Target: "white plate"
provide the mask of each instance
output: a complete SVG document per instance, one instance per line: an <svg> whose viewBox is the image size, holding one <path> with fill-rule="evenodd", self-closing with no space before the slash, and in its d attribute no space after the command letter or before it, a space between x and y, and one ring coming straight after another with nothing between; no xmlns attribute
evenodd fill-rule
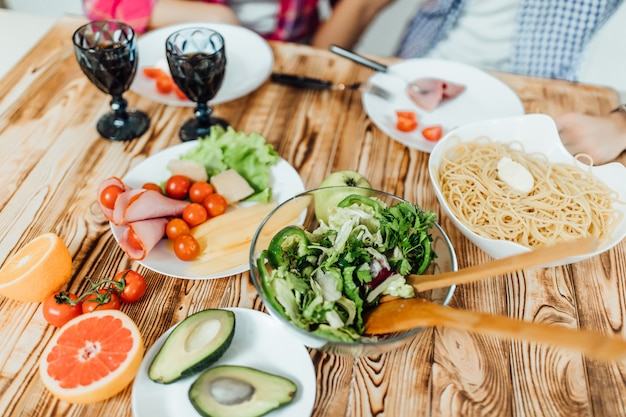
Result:
<svg viewBox="0 0 626 417"><path fill-rule="evenodd" d="M203 276L191 274L187 271L191 263L179 260L175 255L172 250L167 247L167 240L163 239L152 249L144 259L137 262L149 269L159 273L178 278L193 279L214 279L234 275L248 270L250 265L247 261L239 266L216 274ZM190 141L166 149L151 156L133 168L122 178L123 182L132 188L139 188L147 182L161 183L167 180L171 174L167 167L169 161L178 157L198 145L198 141ZM272 190L272 201L280 203L297 194L304 191L304 185L297 171L285 160L280 158L278 163L270 168L270 186ZM114 236L118 242L123 228L110 224Z"/></svg>
<svg viewBox="0 0 626 417"><path fill-rule="evenodd" d="M285 377L293 381L297 386L297 392L293 402L268 414L268 417L311 416L316 395L316 380L315 371L307 349L289 334L274 320L268 315L258 311L244 308L228 308L235 313L236 322L235 333L231 346L213 366L224 365L236 365L252 367L270 373ZM193 407L188 397L188 390L199 375L191 376L170 384L158 384L149 379L148 374L149 366L173 327L157 340L146 354L133 383L132 394L132 412L134 417L192 417L200 415Z"/></svg>
<svg viewBox="0 0 626 417"><path fill-rule="evenodd" d="M441 125L446 133L453 128L472 122L486 119L524 114L524 108L517 94L500 80L475 67L451 61L432 59L410 59L390 66L387 73L377 73L370 78L370 82L392 93L392 98L386 100L369 93L363 93L362 100L365 110L369 117L383 132L406 146L430 153L437 142L425 140L421 133L421 129L429 125ZM445 102L429 113L415 105L404 91L407 83L416 79L429 77L437 78L465 85L465 91L455 98ZM413 110L417 113L420 126L413 132L404 133L396 129L396 110Z"/></svg>
<svg viewBox="0 0 626 417"><path fill-rule="evenodd" d="M224 37L226 50L227 64L223 84L214 98L210 102L211 106L237 99L255 90L268 78L273 68L274 58L272 50L268 43L258 34L246 28L234 25L214 23L186 23L166 27L151 31L140 37L138 41L139 56L137 73L131 87L134 92L158 102L170 105L194 107L195 103L188 100L179 99L174 92L167 95L157 92L154 80L143 75L142 67L151 67L157 65L167 67L165 55L165 42L168 36L178 30L190 27L206 27L217 31Z"/></svg>

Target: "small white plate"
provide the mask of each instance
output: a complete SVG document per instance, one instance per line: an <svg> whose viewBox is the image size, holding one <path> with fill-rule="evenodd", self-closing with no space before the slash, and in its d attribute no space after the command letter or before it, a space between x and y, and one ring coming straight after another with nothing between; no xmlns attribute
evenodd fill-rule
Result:
<svg viewBox="0 0 626 417"><path fill-rule="evenodd" d="M137 262L149 269L162 274L178 278L191 279L212 279L230 276L249 270L249 265L248 261L237 267L214 274L201 276L192 274L187 271L191 263L179 260L171 249L167 248L167 239L162 239L147 255L144 259ZM147 182L153 182L159 184L167 180L171 174L167 167L167 163L199 145L197 141L189 141L163 150L151 156L133 168L122 178L123 182L132 188L140 188ZM297 171L285 160L280 158L278 163L270 168L270 186L272 190L272 201L280 203L304 191L304 185ZM110 224L114 237L118 242L123 229L122 227Z"/></svg>
<svg viewBox="0 0 626 417"><path fill-rule="evenodd" d="M306 348L290 335L274 320L268 315L255 310L242 308L228 308L235 313L236 324L234 337L231 345L225 353L213 366L224 365L237 365L250 367L288 378L297 385L296 395L292 403L271 412L267 417L311 416L316 396L316 375L310 356ZM173 328L173 326L157 340L147 352L135 378L132 390L132 413L134 417L177 417L182 416L191 417L200 415L193 407L188 397L189 388L199 375L191 376L170 384L158 384L149 379L148 372L151 363Z"/></svg>
<svg viewBox="0 0 626 417"><path fill-rule="evenodd" d="M372 121L386 134L406 146L430 153L436 143L423 138L421 129L430 125L442 125L445 134L452 129L467 123L487 119L524 114L524 107L515 92L500 80L477 68L458 62L434 59L410 59L389 66L388 73L379 72L372 76L369 82L388 91L393 95L390 99L385 99L370 93L363 93L362 100L366 112ZM444 102L432 112L428 112L415 105L405 92L407 83L419 78L437 78L467 86L465 91L455 98ZM414 110L418 117L419 127L414 131L406 133L396 129L396 110Z"/></svg>
<svg viewBox="0 0 626 417"><path fill-rule="evenodd" d="M142 68L158 66L167 68L165 52L165 42L169 35L178 30L190 27L200 27L213 29L218 32L224 37L227 61L226 71L222 86L214 98L210 102L211 106L237 99L257 89L269 76L273 68L274 58L272 50L268 43L258 34L246 28L234 25L214 23L198 23L181 24L165 27L151 31L140 37L138 41L138 70L131 87L134 92L158 102L175 106L195 107L195 102L178 98L173 92L167 95L159 93L156 89L155 81L143 75Z"/></svg>

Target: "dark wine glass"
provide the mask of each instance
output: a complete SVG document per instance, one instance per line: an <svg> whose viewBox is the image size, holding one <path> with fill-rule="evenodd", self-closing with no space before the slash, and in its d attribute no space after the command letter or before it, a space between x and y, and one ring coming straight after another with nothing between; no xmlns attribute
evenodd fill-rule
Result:
<svg viewBox="0 0 626 417"><path fill-rule="evenodd" d="M175 32L166 39L166 56L173 80L180 89L189 99L197 104L195 111L195 117L185 122L178 133L182 141L189 141L209 135L211 127L215 125L228 126L228 122L220 118L211 116L212 110L208 103L217 93L222 84L225 75L226 59L224 38L216 31L206 28L187 28Z"/></svg>
<svg viewBox="0 0 626 417"><path fill-rule="evenodd" d="M130 26L121 22L113 21L92 21L78 28L73 35L74 50L76 58L82 70L89 80L102 91L113 96L110 104L112 111L101 117L97 123L97 131L104 137L111 140L128 140L141 136L148 129L150 122L149 117L145 113L135 109L131 110L127 109L127 102L121 95L128 90L136 72L138 62L137 58L136 35Z"/></svg>

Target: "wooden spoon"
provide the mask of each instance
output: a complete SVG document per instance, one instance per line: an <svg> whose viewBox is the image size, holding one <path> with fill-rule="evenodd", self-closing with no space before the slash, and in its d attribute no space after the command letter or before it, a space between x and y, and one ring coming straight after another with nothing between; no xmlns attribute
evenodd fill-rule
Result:
<svg viewBox="0 0 626 417"><path fill-rule="evenodd" d="M417 275L411 274L406 277L407 283L413 286L417 293L437 288L441 288L476 281L500 274L508 273L529 267L541 265L592 252L597 246L597 240L591 237L546 246L531 251L482 264L473 266L456 271L427 275ZM392 296L382 296L379 301L383 303L399 298Z"/></svg>
<svg viewBox="0 0 626 417"><path fill-rule="evenodd" d="M559 325L550 325L525 321L494 315L455 309L430 302L423 299L413 298L411 299L399 299L382 304L372 310L366 320L365 327L365 333L370 335L381 334L403 331L428 326L443 326L476 333L519 340L542 343L553 346L578 351L590 358L606 361L626 359L626 340L620 338L606 336L597 332L567 328Z"/></svg>

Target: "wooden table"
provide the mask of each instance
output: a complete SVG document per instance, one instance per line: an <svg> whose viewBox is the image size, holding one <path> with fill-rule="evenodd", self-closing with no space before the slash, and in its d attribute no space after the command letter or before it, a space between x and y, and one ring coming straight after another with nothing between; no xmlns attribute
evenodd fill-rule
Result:
<svg viewBox="0 0 626 417"><path fill-rule="evenodd" d="M70 37L83 20L63 17L26 57L0 81L0 257L2 261L40 233L54 231L64 239L73 256L73 278L66 288L80 293L87 285L85 277L107 277L124 268L136 268L147 277L149 289L142 302L122 307L137 323L148 347L168 328L200 309L233 306L264 310L246 272L226 279L199 281L174 279L148 270L130 261L117 245L95 201L96 187L105 177L124 175L129 169L161 149L179 143L177 129L190 115L190 109L164 106L129 92L129 103L148 112L153 122L148 133L136 140L119 144L99 138L94 123L108 108L110 100L87 81L75 62ZM317 394L313 416L320 416L626 416L626 363L599 363L563 350L528 343L513 342L439 328L426 330L409 345L393 353L357 359L310 351L317 375ZM374 186L439 212L441 223L455 246L460 268L489 261L489 257L463 237L440 211L427 174L428 154L404 147L384 134L365 116L358 93L303 91L267 82L250 95L216 107L216 112L242 131L259 132L298 170L307 188L316 187L332 170L351 169L364 173ZM568 266L519 272L459 287L451 303L456 307L626 336L626 247L624 242L602 255ZM130 416L131 387L108 401L88 406L76 406L55 400L45 389L37 373L37 363L43 349L56 330L45 323L39 304L14 302L0 296L0 416ZM505 74L497 74L519 94L527 111L555 115L574 110L597 114L606 113L618 103L613 89ZM327 52L297 45L273 43L276 70L347 82L367 79L371 71Z"/></svg>

